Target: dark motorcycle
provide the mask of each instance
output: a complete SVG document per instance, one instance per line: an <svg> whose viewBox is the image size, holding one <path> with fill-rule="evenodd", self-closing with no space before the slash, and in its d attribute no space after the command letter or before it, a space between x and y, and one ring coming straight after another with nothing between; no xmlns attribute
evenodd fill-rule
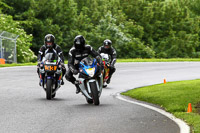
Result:
<svg viewBox="0 0 200 133"><path fill-rule="evenodd" d="M56 54L55 50L49 50L45 55L42 60L41 64L40 65L40 82L44 89L46 93L46 99L50 100L55 97L56 93L57 90L61 87L61 83L62 71L61 60L59 56L58 58L57 52Z"/></svg>

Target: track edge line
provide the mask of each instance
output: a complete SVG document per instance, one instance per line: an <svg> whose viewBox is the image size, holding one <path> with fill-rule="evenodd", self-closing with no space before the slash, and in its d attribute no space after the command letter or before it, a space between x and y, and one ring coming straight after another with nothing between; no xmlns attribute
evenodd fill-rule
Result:
<svg viewBox="0 0 200 133"><path fill-rule="evenodd" d="M134 101L132 101L121 96L121 94L120 94L121 92L119 92L115 94L116 98L117 98L124 101L138 105L139 105L152 110L157 112L167 117L173 121L178 125L180 129L180 133L190 133L190 128L184 121L180 119L175 117L174 115L170 113L165 111L165 110L160 109L147 104L141 103Z"/></svg>

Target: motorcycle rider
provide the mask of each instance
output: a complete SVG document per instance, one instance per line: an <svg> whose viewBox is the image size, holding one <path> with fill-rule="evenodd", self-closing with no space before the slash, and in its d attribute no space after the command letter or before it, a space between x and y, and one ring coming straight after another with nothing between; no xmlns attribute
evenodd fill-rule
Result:
<svg viewBox="0 0 200 133"><path fill-rule="evenodd" d="M38 61L37 72L39 76L39 70L40 64L43 58L48 50L53 50L54 48L57 54L61 59L62 61L61 60L62 64L61 62L62 70L62 75L64 75L65 75L66 71L66 69L64 65L64 57L62 52L61 47L54 42L55 40L55 39L54 35L50 34L47 34L44 39L44 45L42 46L41 47L38 53ZM63 76L62 76L61 81L62 79L61 84L62 85L64 85ZM40 82L39 85L41 86Z"/></svg>
<svg viewBox="0 0 200 133"><path fill-rule="evenodd" d="M110 68L109 77L106 83L109 84L112 76L113 74L116 70L115 66L114 66L116 62L116 58L117 56L116 51L112 46L112 41L108 39L106 39L105 41L104 39L103 46L99 47L98 51L96 51L100 54L103 53L108 54L111 58L110 64Z"/></svg>
<svg viewBox="0 0 200 133"><path fill-rule="evenodd" d="M77 35L74 40L74 42L73 46L70 50L68 56L68 66L69 70L67 72L65 76L66 80L70 81L73 85L74 83L76 87L76 94L78 94L80 92L79 83L73 75L73 74L76 75L79 73L79 64L82 59L89 56L90 55L97 59L97 61L101 67L101 68L103 67L103 63L101 58L97 51L94 50L90 45L86 45L85 42L85 38L81 35Z"/></svg>

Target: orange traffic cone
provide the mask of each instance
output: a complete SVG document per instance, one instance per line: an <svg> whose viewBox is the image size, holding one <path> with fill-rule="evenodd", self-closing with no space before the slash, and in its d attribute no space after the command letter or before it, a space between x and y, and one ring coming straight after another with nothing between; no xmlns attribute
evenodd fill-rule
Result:
<svg viewBox="0 0 200 133"><path fill-rule="evenodd" d="M188 108L187 113L191 113L192 111L192 107L190 102L188 105Z"/></svg>
<svg viewBox="0 0 200 133"><path fill-rule="evenodd" d="M1 58L0 59L0 64L5 64L5 59Z"/></svg>
<svg viewBox="0 0 200 133"><path fill-rule="evenodd" d="M166 79L164 79L164 84L166 84Z"/></svg>

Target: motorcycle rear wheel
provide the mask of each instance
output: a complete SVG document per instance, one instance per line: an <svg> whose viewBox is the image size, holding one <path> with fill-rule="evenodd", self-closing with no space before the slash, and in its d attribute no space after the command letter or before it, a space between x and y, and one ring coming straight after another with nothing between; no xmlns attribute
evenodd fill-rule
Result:
<svg viewBox="0 0 200 133"><path fill-rule="evenodd" d="M52 98L55 98L56 94L55 92L52 96Z"/></svg>

